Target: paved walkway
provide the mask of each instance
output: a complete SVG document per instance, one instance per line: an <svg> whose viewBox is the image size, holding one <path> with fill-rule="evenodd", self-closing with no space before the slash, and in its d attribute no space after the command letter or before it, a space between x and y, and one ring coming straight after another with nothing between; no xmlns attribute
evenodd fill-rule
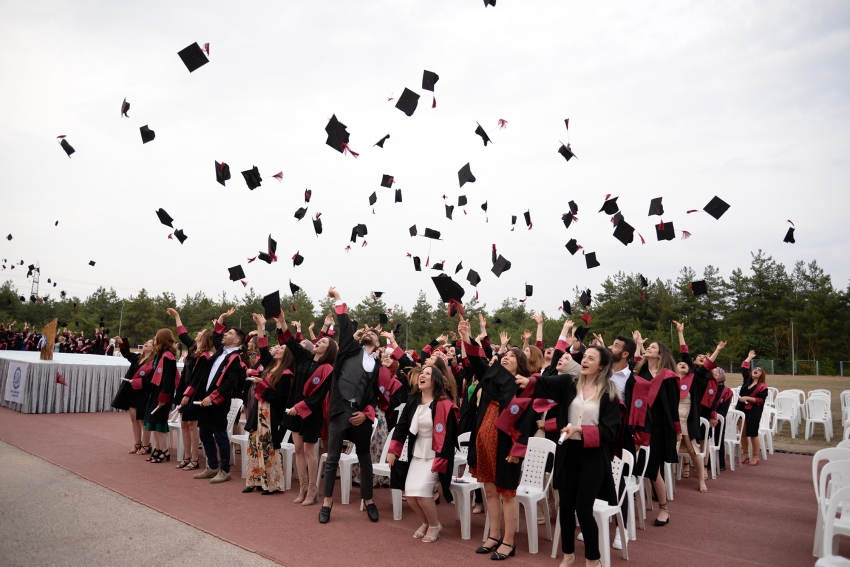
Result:
<svg viewBox="0 0 850 567"><path fill-rule="evenodd" d="M272 566L276 564L261 557L135 502L121 495L10 445L0 442L0 544L0 564L13 567L78 566L147 565L185 567L207 567L213 558L216 564L232 566Z"/></svg>

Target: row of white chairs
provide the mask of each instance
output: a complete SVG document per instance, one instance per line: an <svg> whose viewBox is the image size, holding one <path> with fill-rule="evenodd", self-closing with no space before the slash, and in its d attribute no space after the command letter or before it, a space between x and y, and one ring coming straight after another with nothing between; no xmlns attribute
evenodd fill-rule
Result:
<svg viewBox="0 0 850 567"><path fill-rule="evenodd" d="M818 510L813 548L813 555L822 558L816 562L816 566L827 567L842 565L850 565L850 561L836 556L839 546L835 539L836 535L850 536L850 446L850 442L842 442L839 447L823 449L815 454L812 461L812 475L817 506Z"/></svg>

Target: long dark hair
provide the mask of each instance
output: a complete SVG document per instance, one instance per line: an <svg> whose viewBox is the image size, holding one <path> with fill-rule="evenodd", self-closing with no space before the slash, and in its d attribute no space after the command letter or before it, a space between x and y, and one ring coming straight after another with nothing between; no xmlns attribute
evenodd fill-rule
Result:
<svg viewBox="0 0 850 567"><path fill-rule="evenodd" d="M316 360L318 366L325 364L333 364L338 353L338 346L336 342L331 337L327 337L328 341L328 345L325 351L317 361Z"/></svg>
<svg viewBox="0 0 850 567"><path fill-rule="evenodd" d="M288 370L294 374L296 360L291 350L284 345L279 346L284 349L283 357L267 368L261 373L261 378L267 379L271 388L275 389L285 371Z"/></svg>
<svg viewBox="0 0 850 567"><path fill-rule="evenodd" d="M153 355L157 356L161 355L163 351L169 351L173 354L176 354L177 349L172 331L168 328L164 328L157 331L154 340L153 351Z"/></svg>
<svg viewBox="0 0 850 567"><path fill-rule="evenodd" d="M675 373L676 369L676 362L668 346L661 342L655 342L659 350L659 363L658 372L662 369L667 369ZM638 363L633 370L634 374L639 374L642 369L647 363L648 359L644 356Z"/></svg>
<svg viewBox="0 0 850 567"><path fill-rule="evenodd" d="M529 368L527 358L521 348L513 347L509 349L514 355L517 361L517 368L516 375L527 377L531 375L532 373Z"/></svg>
<svg viewBox="0 0 850 567"><path fill-rule="evenodd" d="M208 329L201 330L201 335L199 339L195 341L188 351L188 355L197 358L198 355L202 353L214 350L214 346L212 340L212 331Z"/></svg>
<svg viewBox="0 0 850 567"><path fill-rule="evenodd" d="M458 398L457 385L453 375L444 359L441 356L436 357L432 367L438 370L442 379L444 390L448 392L453 401L456 403ZM435 393L435 399L437 397Z"/></svg>
<svg viewBox="0 0 850 567"><path fill-rule="evenodd" d="M434 400L439 400L447 396L446 383L446 379L443 373L435 365L423 368L422 373L427 368L431 369L432 382L433 386L432 393ZM419 393L418 380L413 387L414 389L413 394Z"/></svg>

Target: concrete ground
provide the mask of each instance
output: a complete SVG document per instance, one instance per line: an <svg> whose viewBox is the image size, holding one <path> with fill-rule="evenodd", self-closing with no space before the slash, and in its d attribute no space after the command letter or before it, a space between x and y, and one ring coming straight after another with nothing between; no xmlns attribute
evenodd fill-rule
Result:
<svg viewBox="0 0 850 567"><path fill-rule="evenodd" d="M276 564L258 555L231 544L136 502L10 445L0 441L0 565L19 567L68 566L109 566L130 564L184 567L217 565L240 566L272 566Z"/></svg>

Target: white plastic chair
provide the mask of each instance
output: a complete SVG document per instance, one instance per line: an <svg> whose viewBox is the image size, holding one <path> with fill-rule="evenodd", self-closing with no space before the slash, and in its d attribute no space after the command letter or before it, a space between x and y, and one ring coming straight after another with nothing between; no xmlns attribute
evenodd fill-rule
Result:
<svg viewBox="0 0 850 567"><path fill-rule="evenodd" d="M821 494L820 475L821 464L825 466L834 461L850 460L850 449L836 448L828 448L817 451L812 459L812 475L816 500L818 507L818 512L813 551L813 555L819 557L822 552L824 531L823 529L824 517L821 512L822 504L822 499L826 496Z"/></svg>
<svg viewBox="0 0 850 567"><path fill-rule="evenodd" d="M468 466L460 479L454 478L450 484L450 490L453 495L456 517L461 522L461 539L468 540L471 536L471 523L472 495L476 489L481 489L484 496L485 516L485 539L489 531L489 516L486 509L486 495L483 489L483 483L478 482L471 474ZM467 456L470 433L466 432L458 436L459 449L455 456L462 455Z"/></svg>
<svg viewBox="0 0 850 567"><path fill-rule="evenodd" d="M646 508L647 500L646 496L647 490L646 486L645 471L649 459L650 451L650 446L639 446L636 455L633 459L635 463L640 462L640 454L644 453L643 466L640 471L634 470L631 478L627 480L627 489L631 498L635 494L635 500L630 501L630 508L633 510L637 509L640 510L640 528L645 531ZM636 539L634 531L633 525L630 529L630 535L631 539ZM650 509L652 509L652 499L649 498ZM640 506L636 506L636 500L639 500Z"/></svg>
<svg viewBox="0 0 850 567"><path fill-rule="evenodd" d="M824 432L827 442L830 442L832 430L831 423L831 414L829 400L825 397L819 395L815 395L809 397L806 401L806 414L805 439L807 440L813 435L815 424L820 423L824 426Z"/></svg>
<svg viewBox="0 0 850 567"><path fill-rule="evenodd" d="M776 409L769 406L764 406L759 426L758 435L760 443L760 447L762 458L767 459L768 452L773 455L773 433L775 426Z"/></svg>
<svg viewBox="0 0 850 567"><path fill-rule="evenodd" d="M835 535L850 535L850 521L847 517L850 506L850 487L844 487L834 493L829 500L826 508L823 529L823 547L821 551L822 558L816 562L815 567L850 567L850 560L836 555L838 552ZM840 513L840 518L835 516Z"/></svg>
<svg viewBox="0 0 850 567"><path fill-rule="evenodd" d="M550 454L554 460L556 447L555 443L544 437L530 437L528 441L526 454L522 464L522 475L516 493L517 503L524 508L526 516L530 554L537 554L538 547L537 501L544 500L544 511L546 523L547 539L552 541L552 535L548 497L548 490L552 475L546 480L546 465ZM518 514L516 531L519 532L519 514Z"/></svg>
<svg viewBox="0 0 850 567"><path fill-rule="evenodd" d="M821 537L822 546L814 549L814 554L819 557L830 549L838 550L833 540L824 538L823 529L828 517L827 512L831 502L832 496L844 488L850 486L850 460L832 460L821 469L819 474L818 507L818 519L815 537L816 544ZM845 519L842 525L847 531L846 535L850 535L850 523Z"/></svg>
<svg viewBox="0 0 850 567"><path fill-rule="evenodd" d="M349 447L350 453L342 452L340 455L338 464L340 472L341 498L341 503L345 505L350 504L350 496L352 480L351 467L359 462L353 442ZM327 458L327 453L323 453L320 457L318 465L316 485L318 485L324 473L324 468ZM370 441L374 438L377 428L377 418L372 425L372 434ZM391 441L391 433L387 439ZM361 478L361 483L366 480Z"/></svg>
<svg viewBox="0 0 850 567"><path fill-rule="evenodd" d="M389 433L383 448L380 459L378 463L373 464L373 474L379 476L383 476L390 480L391 469L387 461L388 450L393 436L395 427ZM392 494L393 512L394 520L398 521L402 519L402 491L398 489L391 489ZM407 460L407 440L406 440L403 448L401 457ZM365 505L363 500L361 500L361 511L365 509ZM366 481L361 476L361 482Z"/></svg>
<svg viewBox="0 0 850 567"><path fill-rule="evenodd" d="M726 446L726 453L729 457L730 463L730 469L734 472L736 460L740 463L742 450L741 443L741 439L743 435L743 428L744 414L738 410L730 409L727 413L725 425L724 441Z"/></svg>
<svg viewBox="0 0 850 567"><path fill-rule="evenodd" d="M692 439L692 443L695 447L695 452L701 456L705 464L707 460L708 448L713 438L713 430L706 418L700 418L700 427L705 429L707 442L701 444ZM677 480L681 480L682 471L685 458L690 459L689 453L683 452L678 453L679 460L677 470Z"/></svg>
<svg viewBox="0 0 850 567"><path fill-rule="evenodd" d="M179 411L180 407L179 405L169 417L168 423L169 431L169 446L174 448L174 444L171 441L171 434L176 432L177 444L176 442L177 450L177 460L179 461L183 459L184 451L182 435L182 430L181 415Z"/></svg>
<svg viewBox="0 0 850 567"><path fill-rule="evenodd" d="M840 442L839 442L836 448L843 449L850 449L850 440L844 440Z"/></svg>
<svg viewBox="0 0 850 567"><path fill-rule="evenodd" d="M841 421L844 423L850 418L850 390L845 390L840 393L840 401L842 413Z"/></svg>
<svg viewBox="0 0 850 567"><path fill-rule="evenodd" d="M767 405L773 406L775 402L776 397L779 393L779 389L774 387L768 387L768 394L765 403Z"/></svg>
<svg viewBox="0 0 850 567"><path fill-rule="evenodd" d="M708 448L711 473L712 479L716 479L718 471L720 466L726 463L719 463L719 457L721 445L722 435L717 435L716 431L713 431L710 444ZM725 419L723 415L718 414L717 417L718 424L720 427L720 431L725 431Z"/></svg>
<svg viewBox="0 0 850 567"><path fill-rule="evenodd" d="M775 401L776 414L775 419L775 427L774 432L777 434L781 433L783 422L788 422L792 438L796 438L800 421L800 415L801 413L798 399L794 394L786 395L780 394Z"/></svg>
<svg viewBox="0 0 850 567"><path fill-rule="evenodd" d="M291 489L295 457L295 448L294 443L291 442L291 431L287 430L282 440L280 449L282 465L284 472L285 489L287 490Z"/></svg>

